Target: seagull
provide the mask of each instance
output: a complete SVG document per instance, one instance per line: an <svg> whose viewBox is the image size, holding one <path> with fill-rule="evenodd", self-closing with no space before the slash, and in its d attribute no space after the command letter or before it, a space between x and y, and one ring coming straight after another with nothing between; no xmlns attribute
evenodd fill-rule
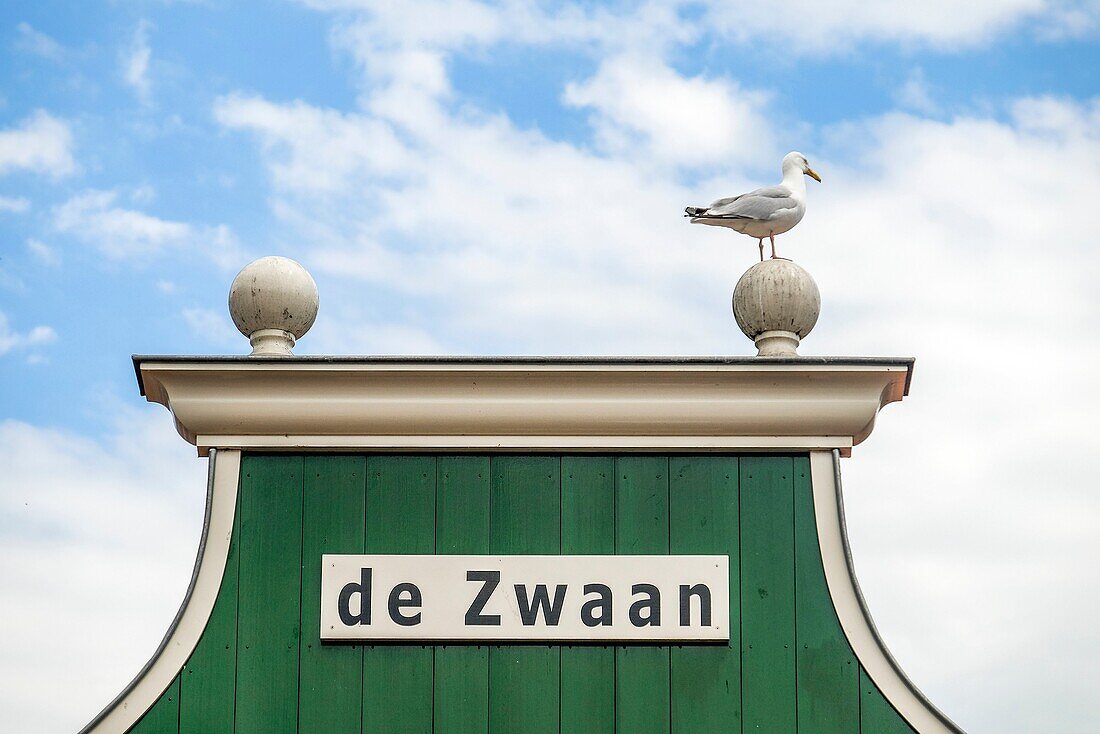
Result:
<svg viewBox="0 0 1100 734"><path fill-rule="evenodd" d="M798 152L790 152L783 158L782 165L783 180L779 186L760 188L738 196L719 199L706 207L686 207L685 212L691 223L726 227L758 239L761 261L763 261L763 238L769 237L773 259L777 257L775 249L775 235L787 232L799 223L805 213L806 187L803 175L807 175L820 182L821 178L808 164L806 157Z"/></svg>

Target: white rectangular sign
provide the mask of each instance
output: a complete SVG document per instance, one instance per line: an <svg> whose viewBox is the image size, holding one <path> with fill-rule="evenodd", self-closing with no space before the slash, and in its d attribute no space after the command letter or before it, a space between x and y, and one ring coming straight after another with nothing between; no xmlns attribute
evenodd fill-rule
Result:
<svg viewBox="0 0 1100 734"><path fill-rule="evenodd" d="M323 555L322 560L320 632L321 640L420 641L599 641L632 642L729 640L729 556L584 556L514 555L504 556L414 555Z"/></svg>

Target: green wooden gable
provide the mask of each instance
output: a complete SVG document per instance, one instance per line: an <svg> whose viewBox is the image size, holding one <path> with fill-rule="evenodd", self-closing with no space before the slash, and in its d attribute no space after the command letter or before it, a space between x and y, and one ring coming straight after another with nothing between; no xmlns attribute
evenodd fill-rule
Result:
<svg viewBox="0 0 1100 734"><path fill-rule="evenodd" d="M228 562L210 620L186 666L132 731L161 734L376 732L624 732L730 732L888 734L913 731L873 685L843 634L827 589L815 525L809 458L805 455L397 455L244 455ZM731 560L731 638L728 645L636 646L430 646L322 644L319 640L320 569L322 553L589 554L727 554Z"/></svg>

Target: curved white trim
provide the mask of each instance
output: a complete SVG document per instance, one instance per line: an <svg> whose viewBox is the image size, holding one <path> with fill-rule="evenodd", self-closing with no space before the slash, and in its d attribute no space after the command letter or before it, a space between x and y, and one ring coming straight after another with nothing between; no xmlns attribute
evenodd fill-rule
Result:
<svg viewBox="0 0 1100 734"><path fill-rule="evenodd" d="M240 471L240 451L216 449L210 452L210 475L204 528L192 580L182 605L160 646L145 667L123 692L84 728L80 734L123 734L131 728L169 686L193 652L207 624L221 585L232 535Z"/></svg>
<svg viewBox="0 0 1100 734"><path fill-rule="evenodd" d="M932 704L905 675L884 644L870 616L856 580L844 523L843 506L839 480L839 462L835 451L813 451L810 456L811 476L817 531L828 590L843 630L854 652L871 679L890 703L919 734L963 734L962 730Z"/></svg>

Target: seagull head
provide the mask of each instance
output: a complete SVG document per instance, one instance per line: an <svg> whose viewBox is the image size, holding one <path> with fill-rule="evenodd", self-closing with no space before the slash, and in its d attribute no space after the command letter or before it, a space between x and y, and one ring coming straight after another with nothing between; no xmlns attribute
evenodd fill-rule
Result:
<svg viewBox="0 0 1100 734"><path fill-rule="evenodd" d="M809 176L819 182L821 181L820 176L810 167L806 158L802 153L796 151L792 151L785 156L782 163L782 171L785 177L790 172L797 171Z"/></svg>

